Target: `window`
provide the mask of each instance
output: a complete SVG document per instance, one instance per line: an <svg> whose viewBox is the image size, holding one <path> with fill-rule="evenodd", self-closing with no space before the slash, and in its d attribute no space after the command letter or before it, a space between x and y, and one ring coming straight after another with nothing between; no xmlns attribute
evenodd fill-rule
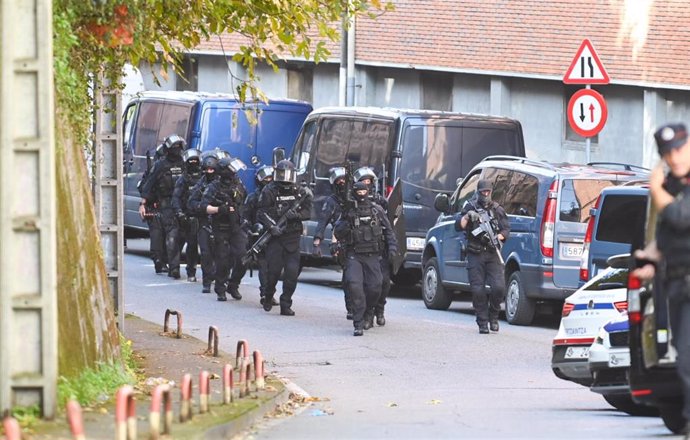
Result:
<svg viewBox="0 0 690 440"><path fill-rule="evenodd" d="M309 121L304 127L295 145L294 152L293 161L296 165L298 169L298 172L307 172L310 160L313 154L312 150L315 143L317 129L317 125L315 121ZM304 176L304 179L311 180L312 176Z"/></svg>
<svg viewBox="0 0 690 440"><path fill-rule="evenodd" d="M461 145L462 127L458 126L438 125L425 121L429 125L409 125L404 129L402 147L403 154L400 172L400 176L403 181L415 186L438 191L451 191L457 184L457 179L465 175L459 165L461 160Z"/></svg>
<svg viewBox="0 0 690 440"><path fill-rule="evenodd" d="M134 155L144 157L147 151L154 152L156 148L160 143L158 136L159 128L164 105L162 102L143 102L140 106L136 127L135 138Z"/></svg>
<svg viewBox="0 0 690 440"><path fill-rule="evenodd" d="M487 179L491 181L493 185L492 196L491 195L492 200L503 206L505 206L507 195L509 191L513 172L510 170L495 168L485 168L482 173L482 179Z"/></svg>
<svg viewBox="0 0 690 440"><path fill-rule="evenodd" d="M300 69L292 68L287 69L287 87L288 89L287 94L288 98L311 102L313 101L313 71L309 68L302 68Z"/></svg>
<svg viewBox="0 0 690 440"><path fill-rule="evenodd" d="M131 147L129 143L131 138L131 134L133 124L133 120L135 113L136 109L136 105L133 104L128 106L125 111L124 121L123 136L123 151L128 153Z"/></svg>
<svg viewBox="0 0 690 440"><path fill-rule="evenodd" d="M448 111L452 111L453 75L447 73L430 71L432 72L423 72L421 76L422 92L422 98L421 109Z"/></svg>
<svg viewBox="0 0 690 440"><path fill-rule="evenodd" d="M570 125L567 115L568 104L573 95L579 90L581 89L581 87L567 86L566 91L564 113L562 114L566 115L565 120L565 140L568 141L584 143L586 139L575 132ZM598 135L590 137L591 143L598 143Z"/></svg>
<svg viewBox="0 0 690 440"><path fill-rule="evenodd" d="M536 177L521 172L513 171L502 205L507 214L531 217L535 217L537 210L537 203L539 182Z"/></svg>
<svg viewBox="0 0 690 440"><path fill-rule="evenodd" d="M205 128L201 134L199 149L210 150L215 148L219 148L225 150L234 155L239 155L238 150L245 149L253 145L255 136L256 126L250 124L243 110L239 108L219 108L213 107L203 109L201 126Z"/></svg>
<svg viewBox="0 0 690 440"><path fill-rule="evenodd" d="M605 198L599 213L599 217L595 239L598 241L603 241L621 243L630 243L637 237L642 237L644 233L644 222L634 220L646 218L647 197L636 195L608 195Z"/></svg>
<svg viewBox="0 0 690 440"><path fill-rule="evenodd" d="M359 156L359 165L363 166L366 165L373 168L379 178L383 178L383 168L390 149L392 141L391 137L392 127L392 123L387 123L376 121L359 121L355 120L352 124L352 132L349 139L349 144L347 151L349 156Z"/></svg>
<svg viewBox="0 0 690 440"><path fill-rule="evenodd" d="M176 91L198 91L198 59L194 57L186 55L182 60L181 64L182 76L178 74L176 77Z"/></svg>
<svg viewBox="0 0 690 440"><path fill-rule="evenodd" d="M327 177L330 169L335 166L342 166L346 161L349 139L352 134L352 121L345 119L330 119L323 122L318 142L318 150L314 169L318 177Z"/></svg>
<svg viewBox="0 0 690 440"><path fill-rule="evenodd" d="M462 208L466 201L468 200L475 194L480 174L476 173L466 179L464 185L458 189L457 193L454 197L455 199L452 205L453 212L459 212Z"/></svg>
<svg viewBox="0 0 690 440"><path fill-rule="evenodd" d="M606 180L584 179L577 180L571 179L567 179L562 181L562 187L560 199L560 213L559 220L564 221L577 222L584 223L588 221L590 216L589 211L594 205L603 188L617 184L615 182Z"/></svg>
<svg viewBox="0 0 690 440"><path fill-rule="evenodd" d="M629 269L625 268L620 269L614 269L607 272L598 280L587 287L587 290L599 291L604 290L626 288L627 286Z"/></svg>
<svg viewBox="0 0 690 440"><path fill-rule="evenodd" d="M462 145L461 172L465 175L469 170L486 157L490 155L516 155L518 150L516 131L500 129L494 126L485 128L467 127L463 129Z"/></svg>
<svg viewBox="0 0 690 440"><path fill-rule="evenodd" d="M164 107L162 117L161 116L160 128L158 136L159 142L163 142L168 136L175 134L187 139L189 121L191 110L191 104L179 104L167 103Z"/></svg>

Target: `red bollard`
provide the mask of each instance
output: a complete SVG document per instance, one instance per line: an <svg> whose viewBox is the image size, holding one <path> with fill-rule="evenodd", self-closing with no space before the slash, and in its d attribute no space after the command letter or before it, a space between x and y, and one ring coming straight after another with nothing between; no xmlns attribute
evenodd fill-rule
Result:
<svg viewBox="0 0 690 440"><path fill-rule="evenodd" d="M66 412L67 420L69 425L74 439L77 440L83 440L85 439L82 413L82 409L79 403L75 400L69 400L66 405Z"/></svg>
<svg viewBox="0 0 690 440"><path fill-rule="evenodd" d="M236 357L236 363L235 365L237 369L241 371L241 359L247 358L249 355L249 348L247 340L240 340L237 342Z"/></svg>
<svg viewBox="0 0 690 440"><path fill-rule="evenodd" d="M116 392L116 408L115 412L116 426L116 440L136 440L137 435L136 431L137 429L136 412L135 399L133 394L134 390L130 385L124 385Z"/></svg>
<svg viewBox="0 0 690 440"><path fill-rule="evenodd" d="M208 334L208 345L207 352L212 353L214 357L219 357L219 347L218 349L219 339L218 328L215 326L210 326Z"/></svg>
<svg viewBox="0 0 690 440"><path fill-rule="evenodd" d="M254 374L256 389L259 390L265 390L264 365L264 361L260 351L256 350L253 352L254 370Z"/></svg>
<svg viewBox="0 0 690 440"><path fill-rule="evenodd" d="M164 325L163 332L167 334L169 326L168 327L170 315L173 315L177 317L177 331L176 338L180 339L182 332L182 316L181 312L175 311L169 310L171 309L166 309L164 320Z"/></svg>
<svg viewBox="0 0 690 440"><path fill-rule="evenodd" d="M19 423L13 417L8 416L3 419L3 427L5 432L6 440L21 440L22 437L21 430Z"/></svg>
<svg viewBox="0 0 690 440"><path fill-rule="evenodd" d="M208 412L209 408L210 392L210 374L204 370L199 373L199 400L200 408L199 412L204 413Z"/></svg>
<svg viewBox="0 0 690 440"><path fill-rule="evenodd" d="M223 404L228 404L234 401L233 388L234 388L233 369L230 364L225 364L223 368Z"/></svg>
<svg viewBox="0 0 690 440"><path fill-rule="evenodd" d="M192 409L191 405L192 391L192 383L191 374L187 373L183 377L182 383L181 385L180 422L185 422L192 419Z"/></svg>
<svg viewBox="0 0 690 440"><path fill-rule="evenodd" d="M170 434L173 421L172 400L171 390L169 384L159 384L153 389L151 403L149 420L150 424L149 437L152 440L156 440L160 438L161 428L160 430L161 412L161 406L163 406L165 412L163 418L163 428L162 433L166 435Z"/></svg>
<svg viewBox="0 0 690 440"><path fill-rule="evenodd" d="M241 362L240 370L239 387L240 385L239 397L244 397L250 395L250 385L252 366L250 361L248 357L244 357Z"/></svg>

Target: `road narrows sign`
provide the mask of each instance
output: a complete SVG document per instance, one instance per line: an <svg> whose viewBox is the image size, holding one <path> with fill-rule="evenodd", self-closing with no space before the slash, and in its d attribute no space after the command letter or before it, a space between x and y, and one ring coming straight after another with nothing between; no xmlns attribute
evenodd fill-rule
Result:
<svg viewBox="0 0 690 440"><path fill-rule="evenodd" d="M607 119L608 113L607 106L603 96L594 90L590 89L580 89L571 98L568 104L567 114L570 125L576 133L584 137L592 137L599 133L605 124Z"/></svg>
<svg viewBox="0 0 690 440"><path fill-rule="evenodd" d="M564 84L608 84L610 79L592 44L588 39L584 39L563 78Z"/></svg>

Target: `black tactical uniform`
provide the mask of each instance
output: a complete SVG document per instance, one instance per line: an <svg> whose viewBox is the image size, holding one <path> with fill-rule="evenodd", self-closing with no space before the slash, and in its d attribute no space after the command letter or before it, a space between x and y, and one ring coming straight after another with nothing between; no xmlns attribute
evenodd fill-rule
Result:
<svg viewBox="0 0 690 440"><path fill-rule="evenodd" d="M283 271L282 292L280 299L281 315L291 316L295 314L291 308L293 295L296 288L299 272L300 258L299 245L303 227L302 221L310 218L311 205L313 196L308 188L296 186L296 172L291 160L282 160L276 164L274 171L274 181L268 184L260 194L257 213L257 219L261 222L265 229L270 231L272 237L266 248L266 263L268 267L268 276L263 307L266 312L271 310L277 283L281 273ZM287 220L285 226L281 228L275 224L284 216ZM299 207L294 206L300 201Z"/></svg>
<svg viewBox="0 0 690 440"><path fill-rule="evenodd" d="M244 254L246 247L246 234L241 230L240 208L246 196L246 190L236 173L245 166L239 159L225 158L219 161L216 169L217 179L208 186L202 197L201 205L209 212L208 207L216 207L218 212L211 215L211 220L214 239L213 243L216 271L214 291L216 292L219 301L226 301L227 280L236 260ZM241 295L232 295L236 299L241 299Z"/></svg>
<svg viewBox="0 0 690 440"><path fill-rule="evenodd" d="M391 259L388 252L383 252L381 260L381 271L382 277L381 292L374 311L377 325L381 326L385 326L385 306L387 301L387 297L390 292L391 286ZM369 199L383 208L387 214L388 209L388 202L383 196L376 191L376 185L377 177L373 169L369 167L361 167L355 171L353 176L356 181L365 183L369 191Z"/></svg>
<svg viewBox="0 0 690 440"><path fill-rule="evenodd" d="M690 174L680 178L668 173L662 188L675 199L658 213L656 238L658 248L665 264L665 271L661 271L662 278L661 291L666 293L669 303L668 311L670 320L673 344L677 352L676 364L678 375L681 379L684 397L683 415L688 422L687 429L690 429L690 179ZM687 149L687 130L683 124L669 124L659 129L655 134L660 156L679 148ZM679 154L686 154L681 150ZM689 160L686 155L685 162Z"/></svg>
<svg viewBox="0 0 690 440"><path fill-rule="evenodd" d="M200 250L200 255L202 274L202 293L210 293L212 283L215 278L216 269L213 251L213 235L211 223L208 215L206 211L206 206L202 206L202 197L204 192L211 183L215 180L216 176L215 172L218 162L219 156L226 157L230 157L228 153L218 150L203 153L201 158L203 175L191 191L187 205L189 212L198 219L199 223L198 241Z"/></svg>
<svg viewBox="0 0 690 440"><path fill-rule="evenodd" d="M346 177L347 170L343 167L333 167L329 172L329 180L331 184L332 194L327 198L322 207L314 235L314 240L313 244L315 252L320 255L320 245L323 240L326 227L330 225L334 228L336 222L339 218L344 208L347 196L346 191ZM347 292L345 280L345 271L346 263L343 250L337 240L332 240L331 245L331 253L336 259L342 270L342 282L344 293L344 297L346 308L346 318L350 320L353 319L353 309L350 297Z"/></svg>
<svg viewBox="0 0 690 440"><path fill-rule="evenodd" d="M169 269L168 276L180 279L178 237L178 224L172 204L172 197L176 180L182 174L183 168L182 153L186 146L185 140L176 135L171 135L164 142L165 158L156 162L142 188L142 204L154 199L160 213L160 219L165 236L165 249L168 260Z"/></svg>
<svg viewBox="0 0 690 440"><path fill-rule="evenodd" d="M247 195L244 203L240 210L243 234L247 235L245 240L247 244L247 250L259 236L262 228L257 222L256 217L260 192L273 178L273 167L265 165L259 168L255 174L256 186L255 191ZM243 277L247 271L247 267L242 264L242 258L237 258L231 276L228 282L228 291L234 298L239 295L239 286ZM267 273L265 256L262 251L258 256L257 261L260 286L260 302L263 306L264 294L267 278Z"/></svg>
<svg viewBox="0 0 690 440"><path fill-rule="evenodd" d="M191 282L196 282L196 267L199 261L199 254L198 237L199 223L198 218L192 215L187 206L190 193L202 176L200 161L201 151L194 149L188 149L183 153L184 169L183 174L177 179L173 193L172 203L175 214L178 220L179 234L179 246L180 252L186 242L185 258L186 256L186 264L187 280Z"/></svg>
<svg viewBox="0 0 690 440"><path fill-rule="evenodd" d="M352 300L354 312L353 320L355 337L363 335L363 330L371 328L373 324L374 308L377 303L381 290L381 257L385 250L387 242L389 254L395 254L397 250L397 242L387 217L382 208L369 200L368 195L364 191L369 189L361 182L357 182L353 187L353 194L356 203L347 207L343 214L336 224L335 233L338 240L344 244L347 264L345 274L348 292Z"/></svg>
<svg viewBox="0 0 690 440"><path fill-rule="evenodd" d="M145 213L143 220L147 223L149 231L150 254L153 262L156 273L168 272L167 261L167 255L165 251L165 242L164 233L160 219L160 214L154 200L149 199L144 203L145 209ZM137 186L141 196L143 197L143 186L150 176L151 170L156 162L164 158L164 145L162 142L156 149L152 158L147 151L147 168L144 172Z"/></svg>
<svg viewBox="0 0 690 440"><path fill-rule="evenodd" d="M465 228L467 239L467 268L472 296L472 300L480 333L484 334L489 333L488 323L493 331L499 331L498 317L505 290L504 267L497 249L493 247L486 234L480 234L477 229L480 223L478 216L482 213L487 213L490 220L491 227L495 235L502 234L505 241L509 237L510 227L506 213L502 207L490 199L490 193L492 186L490 181L483 179L478 182L478 188L474 197L466 202L458 216L455 226L456 230L462 230L462 217L467 216L467 224ZM484 291L486 284L490 287L488 294Z"/></svg>

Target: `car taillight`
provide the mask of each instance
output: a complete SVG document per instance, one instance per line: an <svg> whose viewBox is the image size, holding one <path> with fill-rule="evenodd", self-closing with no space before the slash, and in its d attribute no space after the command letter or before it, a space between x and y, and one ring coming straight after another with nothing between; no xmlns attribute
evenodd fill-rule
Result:
<svg viewBox="0 0 690 440"><path fill-rule="evenodd" d="M590 276L589 271L589 254L590 244L592 240L594 226L596 218L596 214L601 200L601 196L599 196L596 201L594 207L590 211L590 217L588 223L584 240L583 251L579 273L581 281L588 281Z"/></svg>
<svg viewBox="0 0 690 440"><path fill-rule="evenodd" d="M575 305L571 303L565 302L562 309L562 317L567 317L571 312L574 309Z"/></svg>
<svg viewBox="0 0 690 440"><path fill-rule="evenodd" d="M392 192L394 188L393 186L387 185L385 191L385 196L388 197Z"/></svg>
<svg viewBox="0 0 690 440"><path fill-rule="evenodd" d="M614 302L614 307L615 307L617 311L622 312L626 311L628 308L628 301L620 301L618 302Z"/></svg>
<svg viewBox="0 0 690 440"><path fill-rule="evenodd" d="M641 280L637 277L632 274L629 274L628 279L628 289L640 289L642 284Z"/></svg>
<svg viewBox="0 0 690 440"><path fill-rule="evenodd" d="M554 180L550 186L544 208L541 229L541 236L540 245L542 254L547 257L553 257L554 235L554 230L556 211L558 184L558 180Z"/></svg>
<svg viewBox="0 0 690 440"><path fill-rule="evenodd" d="M628 302L627 300L629 323L632 324L640 324L642 319L641 311L640 290L642 284L639 278L629 273L628 278Z"/></svg>

